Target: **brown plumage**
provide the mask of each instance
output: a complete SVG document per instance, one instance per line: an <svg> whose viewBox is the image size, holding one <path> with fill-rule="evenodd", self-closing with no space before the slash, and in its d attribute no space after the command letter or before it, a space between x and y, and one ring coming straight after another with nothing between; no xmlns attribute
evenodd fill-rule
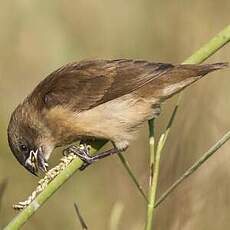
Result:
<svg viewBox="0 0 230 230"><path fill-rule="evenodd" d="M58 146L66 145L78 140L87 140L92 138L96 138L106 139L112 141L115 146L116 152L126 149L134 136L137 129L144 121L159 115L160 103L186 87L210 72L216 70L226 67L227 63L222 63L202 65L176 65L136 60L121 59L119 60L100 60L84 61L68 64L52 73L40 83L26 99L16 109L13 113L8 128L8 137L10 146L12 151L21 164L34 173L37 171L37 167L45 169L42 165L49 157L53 149Z"/></svg>

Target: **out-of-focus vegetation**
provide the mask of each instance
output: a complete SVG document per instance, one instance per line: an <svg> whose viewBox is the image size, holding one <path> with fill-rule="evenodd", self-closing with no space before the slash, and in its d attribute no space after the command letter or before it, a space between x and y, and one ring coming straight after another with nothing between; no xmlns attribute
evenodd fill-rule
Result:
<svg viewBox="0 0 230 230"><path fill-rule="evenodd" d="M1 205L0 216L0 226L4 226L16 213L11 207L13 203L26 197L36 185L38 179L28 174L11 155L7 144L6 131L10 113L15 107L32 89L47 74L66 62L88 58L114 58L125 57L179 63L229 23L230 4L228 0L212 1L207 0L201 1L145 1L141 0L127 1L51 1L47 2L23 0L19 1L1 1L0 16L1 35L0 40L0 104L1 108L0 119L0 181L7 177L8 182ZM37 212L25 226L24 229L76 229L80 227L72 204L77 200L89 229L109 229L118 218L117 229L131 229L138 230L143 228L145 217L145 203L116 156L114 156L96 163L81 174L75 176L42 208ZM197 83L186 91L168 143L162 157L159 194L163 191L210 146L230 127L229 91L230 83L229 70L223 70ZM215 156L175 191L157 210L156 221L157 229L228 229L230 225L229 213L230 209L229 193L230 189L230 157L229 152L230 144L226 144L220 151L223 152ZM126 154L143 186L147 188L148 148L146 127L143 127L139 137ZM173 107L174 98L164 105L162 114L157 124L158 134L164 126ZM230 61L230 48L228 45L207 61L209 62ZM60 156L60 150L52 158L53 166Z"/></svg>

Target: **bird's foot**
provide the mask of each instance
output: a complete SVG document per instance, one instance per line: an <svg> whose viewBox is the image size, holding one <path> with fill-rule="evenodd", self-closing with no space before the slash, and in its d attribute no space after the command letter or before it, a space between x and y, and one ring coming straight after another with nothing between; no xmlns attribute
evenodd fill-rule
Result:
<svg viewBox="0 0 230 230"><path fill-rule="evenodd" d="M104 158L111 155L119 153L119 150L116 148L111 149L104 152L96 155L94 156L90 156L89 153L89 149L87 145L86 144L82 144L81 147L78 147L73 145L67 148L64 152L64 154L68 154L73 153L79 157L84 163L80 168L80 170L83 170L94 162Z"/></svg>
<svg viewBox="0 0 230 230"><path fill-rule="evenodd" d="M82 171L83 170L87 167L93 162L91 158L92 158L89 154L89 146L87 144L83 143L84 144L80 144L80 146L78 146L72 145L68 147L68 148L63 151L64 156L65 155L69 155L68 154L72 153L79 157L83 162L83 165L78 169Z"/></svg>

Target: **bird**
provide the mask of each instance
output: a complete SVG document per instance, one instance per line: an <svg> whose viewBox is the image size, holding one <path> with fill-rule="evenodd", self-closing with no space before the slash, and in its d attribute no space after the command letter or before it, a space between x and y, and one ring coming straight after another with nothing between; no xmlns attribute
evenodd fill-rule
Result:
<svg viewBox="0 0 230 230"><path fill-rule="evenodd" d="M180 64L158 63L144 60L122 59L107 60L105 59L94 59L69 63L58 69L50 74L38 84L34 89L16 108L11 115L7 131L9 145L12 152L21 165L22 165L30 172L35 175L39 172L46 172L50 156L55 148L70 145L70 150L75 153L88 165L95 161L110 155L125 151L136 136L141 125L146 121L159 116L161 104L169 98L178 93L210 72L227 67L229 63L199 64ZM86 143L90 140L107 140L112 142L113 148L94 156L90 156L86 148L80 149L72 143L79 141Z"/></svg>

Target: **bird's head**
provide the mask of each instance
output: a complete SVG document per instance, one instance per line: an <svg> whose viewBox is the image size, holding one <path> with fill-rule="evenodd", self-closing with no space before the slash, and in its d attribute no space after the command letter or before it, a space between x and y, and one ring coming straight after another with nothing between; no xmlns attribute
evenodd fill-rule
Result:
<svg viewBox="0 0 230 230"><path fill-rule="evenodd" d="M54 147L51 140L50 135L47 129L42 124L39 119L36 115L32 108L27 108L27 106L22 104L17 107L11 116L8 128L8 141L12 152L21 165L22 165L30 172L35 175L37 175L37 173L40 169L43 172L47 171L48 166L47 161Z"/></svg>

